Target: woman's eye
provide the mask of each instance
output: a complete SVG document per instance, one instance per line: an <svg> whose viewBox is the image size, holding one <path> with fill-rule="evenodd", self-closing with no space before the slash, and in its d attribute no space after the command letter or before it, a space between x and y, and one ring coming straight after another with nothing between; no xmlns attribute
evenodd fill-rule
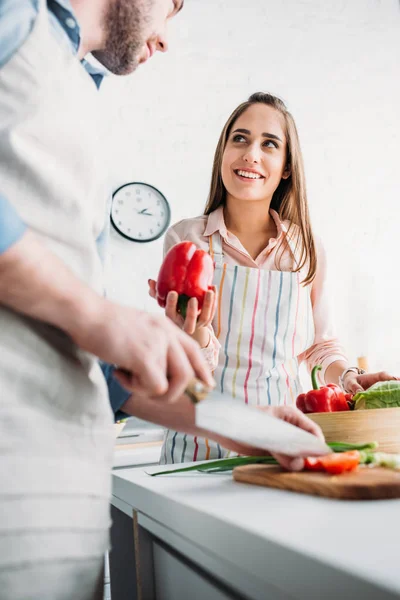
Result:
<svg viewBox="0 0 400 600"><path fill-rule="evenodd" d="M233 136L232 141L235 142L239 142L246 141L246 139L241 135L237 134Z"/></svg>
<svg viewBox="0 0 400 600"><path fill-rule="evenodd" d="M273 140L268 140L264 142L264 146L270 148L278 148L278 144L277 143L272 141Z"/></svg>

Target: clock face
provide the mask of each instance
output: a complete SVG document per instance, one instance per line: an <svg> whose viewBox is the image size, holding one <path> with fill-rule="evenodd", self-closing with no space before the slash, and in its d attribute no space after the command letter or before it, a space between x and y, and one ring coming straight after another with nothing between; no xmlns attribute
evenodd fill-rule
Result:
<svg viewBox="0 0 400 600"><path fill-rule="evenodd" d="M157 239L165 232L169 225L170 221L170 208L167 200L157 189L150 185L138 182L133 182L122 186L114 192L113 196L111 212L111 221L115 229L125 238L138 242L149 242Z"/></svg>

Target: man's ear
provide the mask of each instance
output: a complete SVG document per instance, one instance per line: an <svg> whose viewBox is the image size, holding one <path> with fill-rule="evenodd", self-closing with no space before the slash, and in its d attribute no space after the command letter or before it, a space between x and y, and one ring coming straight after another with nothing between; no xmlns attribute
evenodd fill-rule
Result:
<svg viewBox="0 0 400 600"><path fill-rule="evenodd" d="M282 179L288 179L290 177L291 173L291 169L289 165L286 165L285 169L282 175Z"/></svg>

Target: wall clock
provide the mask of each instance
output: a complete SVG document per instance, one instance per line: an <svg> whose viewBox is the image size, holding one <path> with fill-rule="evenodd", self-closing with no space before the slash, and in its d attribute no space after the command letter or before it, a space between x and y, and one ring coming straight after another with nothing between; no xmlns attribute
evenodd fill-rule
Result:
<svg viewBox="0 0 400 600"><path fill-rule="evenodd" d="M163 194L156 188L148 184L141 182L132 182L123 185L115 191L112 198L111 215L111 223L118 233L127 239L137 242L143 243L153 241L159 238L167 229L170 223L171 213L169 203Z"/></svg>

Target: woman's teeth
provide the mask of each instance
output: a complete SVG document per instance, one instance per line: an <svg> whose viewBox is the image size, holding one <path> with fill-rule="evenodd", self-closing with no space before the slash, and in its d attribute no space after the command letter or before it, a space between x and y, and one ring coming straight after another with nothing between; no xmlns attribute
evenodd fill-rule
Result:
<svg viewBox="0 0 400 600"><path fill-rule="evenodd" d="M244 177L251 179L261 179L262 177L262 176L256 173L247 171L239 170L237 170L236 173L241 176Z"/></svg>

